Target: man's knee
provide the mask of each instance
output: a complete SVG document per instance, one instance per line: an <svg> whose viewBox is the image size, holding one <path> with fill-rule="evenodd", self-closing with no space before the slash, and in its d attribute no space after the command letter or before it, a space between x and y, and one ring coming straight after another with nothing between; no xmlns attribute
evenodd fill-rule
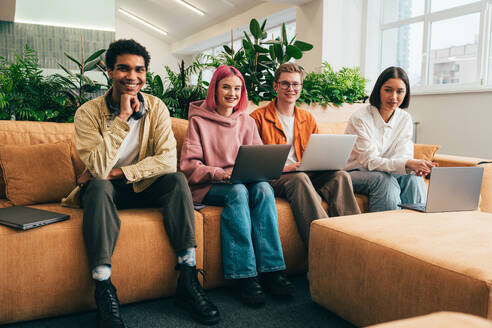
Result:
<svg viewBox="0 0 492 328"><path fill-rule="evenodd" d="M312 184L310 179L308 175L307 174L302 172L301 172L289 174L290 175L288 184L292 187L298 189L303 189Z"/></svg>
<svg viewBox="0 0 492 328"><path fill-rule="evenodd" d="M334 179L340 184L352 184L352 182L350 174L346 171L342 170L339 170L334 172Z"/></svg>
<svg viewBox="0 0 492 328"><path fill-rule="evenodd" d="M176 172L174 173L166 174L165 179L161 179L165 184L169 185L174 185L178 187L188 186L188 183L185 175L181 172Z"/></svg>
<svg viewBox="0 0 492 328"><path fill-rule="evenodd" d="M98 198L105 196L111 196L112 198L112 194L114 189L113 185L110 180L98 179L93 179L87 183L87 185L86 189L84 193L84 198L85 198L93 196L97 198Z"/></svg>

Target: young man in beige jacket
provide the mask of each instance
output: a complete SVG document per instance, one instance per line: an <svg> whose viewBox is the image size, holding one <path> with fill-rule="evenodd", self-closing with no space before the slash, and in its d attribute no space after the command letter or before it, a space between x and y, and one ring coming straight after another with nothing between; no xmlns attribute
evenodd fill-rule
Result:
<svg viewBox="0 0 492 328"><path fill-rule="evenodd" d="M220 319L218 309L207 297L198 281L195 260L194 212L191 194L185 176L176 170L176 143L172 130L169 112L161 99L139 92L144 85L150 57L145 48L133 40L117 40L110 45L106 54L107 73L113 82L112 88L104 95L86 103L78 109L74 118L77 150L81 159L87 167L87 172L77 179L81 187L80 200L84 209L83 220L83 234L93 278L96 286L95 293L99 327L125 327L120 314L116 289L111 282L111 257L118 238L120 223L117 210L123 208L146 207L161 207L166 231L178 258L177 268L180 272L176 294L176 302L189 310L194 318L203 323L210 324L217 323Z"/></svg>

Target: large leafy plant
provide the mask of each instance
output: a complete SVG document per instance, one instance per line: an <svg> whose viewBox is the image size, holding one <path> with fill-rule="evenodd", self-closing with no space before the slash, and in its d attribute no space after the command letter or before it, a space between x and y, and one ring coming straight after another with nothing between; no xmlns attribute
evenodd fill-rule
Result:
<svg viewBox="0 0 492 328"><path fill-rule="evenodd" d="M276 95L272 85L276 68L281 64L289 61L292 59L298 59L302 58L304 52L311 50L314 47L308 43L296 40L295 36L289 40L287 34L285 24L282 24L281 32L281 36L273 40L267 40L267 33L265 30L266 20L260 25L256 19L251 19L249 27L251 37L248 33L244 32L245 37L242 41L242 48L236 52L227 45L224 46L224 50L218 57L206 56L205 57L209 64L216 67L222 64L231 65L235 67L243 74L248 92L248 98L257 104L263 100L272 100Z"/></svg>
<svg viewBox="0 0 492 328"><path fill-rule="evenodd" d="M328 63L324 62L320 73L313 72L306 75L303 81L303 87L299 101L309 104L314 103L318 103L321 105L325 105L332 103L339 105L343 103L352 103L360 101L364 101L367 97L365 90L365 85L367 81L360 73L359 68L351 68L343 67L338 72L334 71Z"/></svg>
<svg viewBox="0 0 492 328"><path fill-rule="evenodd" d="M51 121L64 122L73 120L73 116L77 107L67 94L68 89L64 83L56 77L52 76L46 77L42 75L42 71L39 67L37 53L26 44L21 55L16 53L14 61L10 61L3 57L0 57L0 119L32 120L39 121Z"/></svg>
<svg viewBox="0 0 492 328"><path fill-rule="evenodd" d="M159 75L147 72L147 86L144 91L149 93L161 99L166 105L170 111L170 115L174 117L187 119L188 113L189 103L198 100L205 99L207 88L206 90L207 83L202 80L202 76L201 69L205 68L200 62L196 61L191 65L185 68L184 61L181 61L178 73L173 72L169 66L164 66L168 77L163 80ZM190 78L193 73L198 73L198 80L195 86L190 84Z"/></svg>
<svg viewBox="0 0 492 328"><path fill-rule="evenodd" d="M74 73L69 69L61 64L58 65L69 75L65 76L58 74L56 75L69 86L69 92L75 101L78 107L92 98L90 94L98 91L105 85L94 81L86 75L87 72L97 70L103 73L107 81L109 87L110 81L106 72L104 63L102 59L102 54L107 50L103 49L97 50L86 58L84 58L84 49L82 39L81 42L81 60L76 59L71 55L65 52L65 56L78 67L78 72Z"/></svg>

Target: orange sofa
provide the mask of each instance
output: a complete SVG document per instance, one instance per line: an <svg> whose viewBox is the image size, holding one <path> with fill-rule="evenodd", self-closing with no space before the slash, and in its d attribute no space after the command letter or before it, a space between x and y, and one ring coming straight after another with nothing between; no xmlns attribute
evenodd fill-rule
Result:
<svg viewBox="0 0 492 328"><path fill-rule="evenodd" d="M0 225L0 305L0 324L83 311L94 308L92 284L81 232L82 210L63 207L57 201L32 205L35 207L70 214L70 220L22 232ZM121 231L113 259L114 266L113 277L121 302L126 303L173 295L176 284L174 266L176 259L163 226L161 216L157 209L120 210ZM220 207L209 206L195 213L197 247L197 266L204 270L207 279L203 281L205 288L213 288L227 283L223 278L220 242ZM15 145L21 147L69 140L73 142L73 124L63 123L0 121L0 145ZM300 237L289 204L283 199L276 199L279 218L279 229L287 267L289 273L302 272L307 269L307 250ZM178 156L187 128L188 121L172 118L173 130L178 143ZM344 132L344 123L322 123L321 132ZM0 207L11 206L6 197L5 182L0 169ZM442 164L451 165L455 163L476 165L476 159L454 158ZM72 158L75 174L79 174L83 168L72 150ZM367 197L357 196L362 211L367 210ZM45 172L48 176L58 174L49 170ZM482 192L482 200L487 199Z"/></svg>

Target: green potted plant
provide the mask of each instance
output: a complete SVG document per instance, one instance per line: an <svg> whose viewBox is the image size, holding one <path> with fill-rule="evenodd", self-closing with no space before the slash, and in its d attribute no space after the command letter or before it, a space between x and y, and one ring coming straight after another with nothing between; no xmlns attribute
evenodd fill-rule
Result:
<svg viewBox="0 0 492 328"><path fill-rule="evenodd" d="M224 46L224 51L216 57L210 56L204 56L205 62L210 66L216 67L223 64L234 66L243 74L248 92L248 98L256 104L261 101L274 99L275 93L272 84L274 80L274 72L279 65L292 59L302 59L303 53L312 49L313 45L302 41L296 40L295 36L289 40L287 36L285 24L282 24L282 29L281 37L271 40L267 40L267 34L265 30L266 20L260 25L256 19L251 19L249 26L251 37L248 33L244 32L245 37L242 41L242 48L235 52L227 45Z"/></svg>
<svg viewBox="0 0 492 328"><path fill-rule="evenodd" d="M0 119L7 119L45 121L68 122L73 121L73 116L77 107L70 97L67 95L68 89L64 82L54 76L43 77L42 71L39 67L37 53L26 44L21 55L17 53L15 61L8 61L5 57L0 57Z"/></svg>
<svg viewBox="0 0 492 328"><path fill-rule="evenodd" d="M179 68L179 73L173 72L169 66L164 66L167 73L167 78L163 80L159 75L149 72L147 74L147 85L144 91L153 95L161 99L165 103L169 110L171 116L179 118L187 119L189 103L193 101L205 99L207 88L206 90L207 83L202 80L202 75L201 70L204 66L196 60L192 65L185 68L184 61L181 61ZM190 85L190 77L192 73L198 73L198 80L196 85Z"/></svg>

